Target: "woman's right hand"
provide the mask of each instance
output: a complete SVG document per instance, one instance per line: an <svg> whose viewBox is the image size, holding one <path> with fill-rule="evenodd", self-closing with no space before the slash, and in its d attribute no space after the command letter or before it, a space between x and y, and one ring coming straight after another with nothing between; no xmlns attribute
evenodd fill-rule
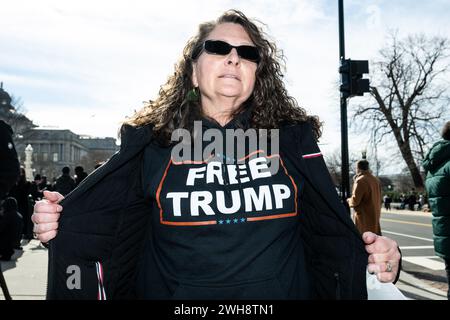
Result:
<svg viewBox="0 0 450 320"><path fill-rule="evenodd" d="M33 232L35 233L37 237L42 243L46 243L57 236L58 222L61 213L63 209L61 205L57 204L64 198L60 193L56 192L44 191L44 199L36 202L34 208L34 212L31 219L34 224Z"/></svg>

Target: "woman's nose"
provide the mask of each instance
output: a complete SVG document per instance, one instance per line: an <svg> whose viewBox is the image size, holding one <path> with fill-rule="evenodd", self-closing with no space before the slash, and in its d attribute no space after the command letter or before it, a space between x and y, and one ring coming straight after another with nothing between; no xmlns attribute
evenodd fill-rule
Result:
<svg viewBox="0 0 450 320"><path fill-rule="evenodd" d="M238 65L240 62L240 58L238 54L236 49L234 48L232 48L232 49L228 55L227 58L226 62L227 64L231 64Z"/></svg>

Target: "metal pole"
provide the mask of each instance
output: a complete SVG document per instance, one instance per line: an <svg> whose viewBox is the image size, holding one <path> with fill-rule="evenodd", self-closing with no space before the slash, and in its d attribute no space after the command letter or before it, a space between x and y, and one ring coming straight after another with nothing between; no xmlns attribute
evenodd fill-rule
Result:
<svg viewBox="0 0 450 320"><path fill-rule="evenodd" d="M5 300L12 300L12 297L11 297L7 287L7 285L2 272L1 265L0 268L0 286L3 292L3 294L5 298Z"/></svg>
<svg viewBox="0 0 450 320"><path fill-rule="evenodd" d="M341 187L341 191L342 201L348 212L350 215L350 210L346 200L350 195L349 170L348 142L347 119L347 100L341 92L340 102L341 118L341 165L342 163L341 172L342 177ZM344 22L344 11L343 0L339 0L339 9L338 7L339 15L339 47L340 63L342 64L343 60L345 60L345 45Z"/></svg>

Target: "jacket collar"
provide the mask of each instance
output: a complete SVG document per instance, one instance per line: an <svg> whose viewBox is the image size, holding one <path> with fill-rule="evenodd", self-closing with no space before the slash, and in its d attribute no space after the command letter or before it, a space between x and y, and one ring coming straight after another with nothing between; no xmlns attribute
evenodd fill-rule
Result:
<svg viewBox="0 0 450 320"><path fill-rule="evenodd" d="M136 127L126 124L125 124L120 128L121 144L121 149L140 148L148 144L151 140L153 136L152 130L153 126L150 124L144 126Z"/></svg>
<svg viewBox="0 0 450 320"><path fill-rule="evenodd" d="M423 162L423 166L426 171L433 171L437 169L444 163L450 159L450 140L440 140L434 144L426 156Z"/></svg>

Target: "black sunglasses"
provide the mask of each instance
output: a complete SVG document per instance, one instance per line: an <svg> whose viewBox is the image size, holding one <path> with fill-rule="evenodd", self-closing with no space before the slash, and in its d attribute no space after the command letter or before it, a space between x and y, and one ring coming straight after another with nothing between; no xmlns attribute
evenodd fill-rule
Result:
<svg viewBox="0 0 450 320"><path fill-rule="evenodd" d="M239 56L244 59L258 63L259 63L260 59L258 48L254 46L248 45L234 46L224 41L218 40L206 40L203 44L202 49L204 49L207 53L211 54L222 55L226 55L230 53L233 48L235 48ZM194 61L200 54L202 50L201 50L193 57Z"/></svg>

